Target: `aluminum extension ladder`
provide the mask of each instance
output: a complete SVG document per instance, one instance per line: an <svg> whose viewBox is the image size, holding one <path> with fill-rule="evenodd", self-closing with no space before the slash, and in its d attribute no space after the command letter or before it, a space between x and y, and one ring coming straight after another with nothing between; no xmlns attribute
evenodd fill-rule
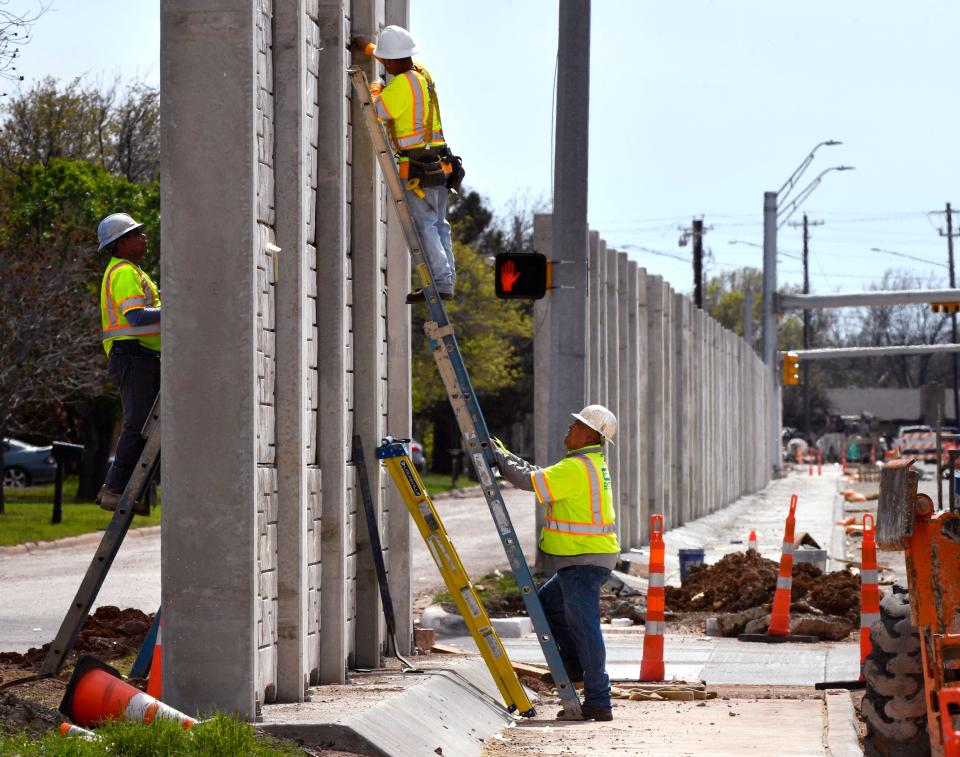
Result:
<svg viewBox="0 0 960 757"><path fill-rule="evenodd" d="M38 678L54 676L58 674L71 650L118 552L134 516L134 503L144 497L159 464L161 439L159 411L160 399L159 393L142 430L146 443L133 473L125 489L71 605L54 640L51 644L41 666Z"/></svg>
<svg viewBox="0 0 960 757"><path fill-rule="evenodd" d="M402 441L386 437L377 449L377 458L386 466L425 542L509 710L518 712L525 717L532 717L535 712L484 607L477 594L407 451Z"/></svg>
<svg viewBox="0 0 960 757"><path fill-rule="evenodd" d="M513 573L520 590L567 717L578 718L581 712L580 701L565 669L555 640L536 592L536 588L492 469L495 462L490 436L455 337L455 332L437 292L429 266L407 205L404 190L382 128L376 118L365 72L361 68L353 67L348 70L363 119L375 150L386 185L397 213L415 268L420 276L431 320L424 326L442 379L457 420L469 456L472 461Z"/></svg>

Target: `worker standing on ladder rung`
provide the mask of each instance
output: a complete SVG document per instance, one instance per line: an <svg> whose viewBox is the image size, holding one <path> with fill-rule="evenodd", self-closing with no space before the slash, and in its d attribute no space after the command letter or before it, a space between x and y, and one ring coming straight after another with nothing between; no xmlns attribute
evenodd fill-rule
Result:
<svg viewBox="0 0 960 757"><path fill-rule="evenodd" d="M451 154L444 137L438 101L433 80L425 68L413 62L412 56L420 52L409 32L401 27L390 25L381 30L377 45L362 37L353 38L353 50L377 57L392 78L384 87L379 81L369 85L377 118L385 125L390 144L396 156L400 179L404 182L406 201L434 279L438 294L444 300L452 299L455 288L456 273L450 226L446 218L448 190L458 190L463 177L460 158ZM407 305L425 301L423 290L419 289L407 295Z"/></svg>
<svg viewBox="0 0 960 757"><path fill-rule="evenodd" d="M600 620L600 588L616 564L620 551L616 530L611 480L603 452L603 442L611 442L618 426L614 413L600 405L590 405L575 413L564 440L568 453L564 459L546 469L534 466L506 450L498 440L495 449L501 474L517 488L535 492L538 500L546 509L539 545L549 579L537 591L571 681L583 680L584 688L583 719L612 720L611 684L605 668L605 649Z"/></svg>
<svg viewBox="0 0 960 757"><path fill-rule="evenodd" d="M103 218L98 227L99 251L109 254L110 258L102 280L100 301L103 345L108 357L108 374L121 393L123 424L112 465L96 500L103 509L114 511L136 466L145 443L141 433L160 388L161 306L159 289L141 266L147 251L147 239L142 225L125 213L116 213ZM138 514L149 514L148 504L137 502L133 511Z"/></svg>

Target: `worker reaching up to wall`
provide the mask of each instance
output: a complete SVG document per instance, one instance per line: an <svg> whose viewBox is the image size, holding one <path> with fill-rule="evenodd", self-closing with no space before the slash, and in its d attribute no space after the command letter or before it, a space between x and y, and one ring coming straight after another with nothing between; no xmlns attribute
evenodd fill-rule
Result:
<svg viewBox="0 0 960 757"><path fill-rule="evenodd" d="M425 68L413 62L412 56L420 52L409 32L401 27L390 25L382 30L376 44L363 37L353 38L353 49L375 57L381 62L390 78L387 84L371 83L370 90L378 119L384 124L397 160L399 176L405 184L406 199L441 299L452 300L455 287L456 273L450 226L446 219L448 190L458 190L463 177L460 159L451 153L445 141L436 91L433 80ZM423 289L408 293L406 304L424 302Z"/></svg>
<svg viewBox="0 0 960 757"><path fill-rule="evenodd" d="M568 452L562 460L546 468L532 465L510 452L496 439L494 449L501 474L517 488L535 492L538 501L546 510L539 546L549 578L537 591L571 681L584 680L583 718L604 721L612 720L610 681L605 668L605 646L601 629L600 606L600 589L616 564L620 550L616 531L611 482L603 451L603 443L612 441L618 426L614 413L600 405L590 405L575 413L564 440ZM562 710L557 717L569 720Z"/></svg>

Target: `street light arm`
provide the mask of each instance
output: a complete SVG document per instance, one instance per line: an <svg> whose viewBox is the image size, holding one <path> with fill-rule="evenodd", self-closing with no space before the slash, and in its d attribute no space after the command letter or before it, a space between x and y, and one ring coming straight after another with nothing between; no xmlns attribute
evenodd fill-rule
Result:
<svg viewBox="0 0 960 757"><path fill-rule="evenodd" d="M777 213L777 228L780 229L789 219L792 215L807 198L819 185L826 174L832 171L841 171L854 170L854 167L841 165L828 168L823 171L814 179L789 203L785 206L779 209Z"/></svg>
<svg viewBox="0 0 960 757"><path fill-rule="evenodd" d="M777 192L778 202L784 202L814 158L815 154L820 147L825 146L833 146L842 144L842 142L835 140L825 140L816 145L791 175Z"/></svg>

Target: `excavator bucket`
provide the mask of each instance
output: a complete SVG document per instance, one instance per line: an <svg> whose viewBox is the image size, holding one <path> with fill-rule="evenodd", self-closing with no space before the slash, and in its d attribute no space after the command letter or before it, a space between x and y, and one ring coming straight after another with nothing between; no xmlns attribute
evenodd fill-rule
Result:
<svg viewBox="0 0 960 757"><path fill-rule="evenodd" d="M904 549L904 539L913 534L919 472L911 468L916 459L905 459L891 460L883 466L881 473L877 516L876 541L879 549L887 551L898 551Z"/></svg>

